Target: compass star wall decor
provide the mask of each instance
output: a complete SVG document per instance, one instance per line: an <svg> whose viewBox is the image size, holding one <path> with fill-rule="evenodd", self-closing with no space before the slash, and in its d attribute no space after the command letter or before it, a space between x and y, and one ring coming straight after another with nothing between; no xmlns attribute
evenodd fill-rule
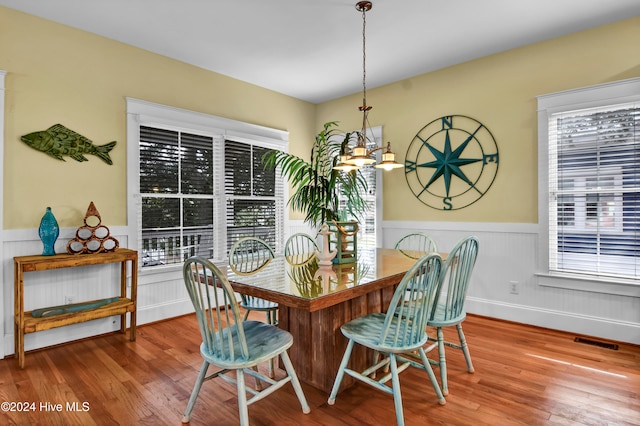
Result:
<svg viewBox="0 0 640 426"><path fill-rule="evenodd" d="M405 158L405 176L409 187L416 197L427 206L440 210L454 210L466 207L477 201L488 191L496 177L499 161L498 147L492 133L479 121L463 115L450 115L435 119L420 130L409 145Z"/></svg>

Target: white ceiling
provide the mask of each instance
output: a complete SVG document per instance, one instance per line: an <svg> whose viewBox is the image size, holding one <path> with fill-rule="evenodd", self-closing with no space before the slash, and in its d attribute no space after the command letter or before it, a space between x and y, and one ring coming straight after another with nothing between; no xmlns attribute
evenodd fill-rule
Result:
<svg viewBox="0 0 640 426"><path fill-rule="evenodd" d="M0 0L2 5L91 32L310 102L317 103L362 91L362 17L355 7L357 0L5 0ZM373 0L373 8L366 16L366 84L371 88L487 55L624 19L640 15L640 0Z"/></svg>

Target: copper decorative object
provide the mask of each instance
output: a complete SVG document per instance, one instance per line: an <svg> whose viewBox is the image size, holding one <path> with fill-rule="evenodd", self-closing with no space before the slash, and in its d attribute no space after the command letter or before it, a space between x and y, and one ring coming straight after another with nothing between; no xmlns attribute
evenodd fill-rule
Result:
<svg viewBox="0 0 640 426"><path fill-rule="evenodd" d="M91 202L87 210L84 220L84 226L79 227L76 232L76 238L68 242L67 247L67 253L72 254L87 254L94 253L111 252L118 248L119 244L118 240L111 236L109 228L101 223L101 217L93 202Z"/></svg>

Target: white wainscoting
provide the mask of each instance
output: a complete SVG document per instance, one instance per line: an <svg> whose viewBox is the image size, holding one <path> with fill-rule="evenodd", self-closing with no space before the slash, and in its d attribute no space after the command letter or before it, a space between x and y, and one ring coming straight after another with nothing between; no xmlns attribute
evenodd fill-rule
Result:
<svg viewBox="0 0 640 426"><path fill-rule="evenodd" d="M120 264L111 264L25 273L25 310L31 310L37 308L65 304L65 296L73 296L76 302L112 297L119 294ZM144 271L139 274L137 320L138 325L186 314L194 311L185 289L180 265L150 274ZM3 343L4 355L14 354L14 287L13 256L41 254L42 244L39 239L37 229L23 230L3 231L3 288L1 294ZM119 330L119 317L110 317L25 335L25 350L31 350L87 337ZM56 243L56 253L66 253L66 243L75 236L76 229L66 228L60 230L60 235ZM127 236L128 232L126 227L110 227L111 234L119 241L120 247L127 247Z"/></svg>
<svg viewBox="0 0 640 426"><path fill-rule="evenodd" d="M384 221L383 226L383 247L392 247L403 234L419 230L430 235L437 241L439 251L448 252L459 239L472 234L479 238L480 248L467 299L466 312L611 340L640 344L640 286L626 286L624 294L610 294L544 285L540 282L541 278L537 273L538 245L538 224L462 223L410 222ZM511 281L518 282L519 294L510 294Z"/></svg>
<svg viewBox="0 0 640 426"><path fill-rule="evenodd" d="M630 295L616 295L541 285L536 272L538 234L537 225L515 224L445 223L384 221L383 226L382 247L392 247L401 236L409 232L422 231L432 236L443 253L450 250L461 237L474 234L480 239L480 251L468 297L467 312L612 340L640 344L640 288L634 288ZM79 301L110 297L118 293L119 273L118 265L101 265L25 274L25 304L27 309L63 304L65 296L72 295ZM194 312L184 286L180 266L168 267L140 272L138 280L138 324L140 325ZM41 253L42 247L36 229L28 230L11 230L3 232L3 287L0 300L4 355L14 354L13 256ZM30 350L119 330L119 317L112 317L25 335L25 349ZM66 252L66 242L74 237L75 229L62 229L56 247L56 252ZM127 247L127 227L110 227L112 235L119 240L121 247ZM288 235L297 232L314 233L301 221L288 221ZM510 281L518 281L519 294L510 294Z"/></svg>

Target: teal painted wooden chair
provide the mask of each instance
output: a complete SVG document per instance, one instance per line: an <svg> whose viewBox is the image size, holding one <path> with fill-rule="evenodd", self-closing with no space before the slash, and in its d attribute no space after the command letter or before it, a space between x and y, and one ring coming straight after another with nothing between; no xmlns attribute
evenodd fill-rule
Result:
<svg viewBox="0 0 640 426"><path fill-rule="evenodd" d="M305 233L295 233L288 238L285 244L284 254L288 262L295 265L301 265L305 264L315 257L318 247L316 241L309 235Z"/></svg>
<svg viewBox="0 0 640 426"><path fill-rule="evenodd" d="M463 352L469 373L473 373L474 369L469 350L463 331L462 324L466 317L465 302L468 287L478 254L479 244L477 237L470 236L459 241L449 254L442 270L437 301L427 326L436 328L437 337L436 342L427 347L428 351L437 345L439 357L437 364L440 369L441 383L443 394L448 395L447 371L445 351L445 346L461 350ZM444 341L443 327L456 326L459 343Z"/></svg>
<svg viewBox="0 0 640 426"><path fill-rule="evenodd" d="M446 403L426 353L425 346L428 340L426 330L427 322L432 311L442 266L442 260L439 254L432 253L421 257L405 275L395 291L387 313L373 313L355 319L343 325L340 330L349 340L328 401L329 405L333 405L345 373L380 390L393 395L398 426L404 424L403 408L399 377L399 373L411 366L424 370L427 374L440 404ZM374 364L361 372L355 371L347 367L355 343L371 349L384 357L380 360L379 356L374 357ZM386 369L387 364L390 368L390 373L385 373L380 379L374 378L377 371ZM417 351L421 362L417 362L411 357L402 356ZM386 383L391 379L391 387Z"/></svg>
<svg viewBox="0 0 640 426"><path fill-rule="evenodd" d="M229 255L229 263L234 272L241 274L249 274L257 272L274 258L274 253L270 246L262 239L254 237L245 237L237 241L230 250ZM278 305L276 303L252 296L241 294L241 307L246 309L244 319L247 319L251 310L260 311L266 313L267 324L277 324L277 313Z"/></svg>
<svg viewBox="0 0 640 426"><path fill-rule="evenodd" d="M274 392L290 381L305 414L311 411L287 352L294 341L290 333L277 327L258 321L245 321L241 319L240 311L232 288L226 278L214 264L204 258L193 257L185 261L183 271L184 282L194 307L202 338L200 353L204 360L187 405L182 422L188 423L203 382L218 377L237 386L240 425L249 425L248 406ZM279 380L268 378L258 372L257 364L271 360L279 356L288 375ZM256 389L245 385L245 374L252 376L256 379ZM209 376L207 373L211 365L219 368ZM269 384L263 390L259 383Z"/></svg>
<svg viewBox="0 0 640 426"><path fill-rule="evenodd" d="M230 250L229 257L229 262L230 266L236 273L245 274L250 274L258 271L271 261L274 257L274 253L270 246L262 239L254 237L244 237L237 241ZM277 325L277 318L278 304L274 302L253 296L241 294L241 302L240 306L245 309L244 320L247 319L251 311L265 312L266 320L267 324ZM269 374L271 378L275 377L274 364L272 360L269 364Z"/></svg>
<svg viewBox="0 0 640 426"><path fill-rule="evenodd" d="M408 257L417 259L421 257L426 253L437 252L437 244L431 237L423 233L419 233L411 233L404 236L397 242L394 248L400 251Z"/></svg>

